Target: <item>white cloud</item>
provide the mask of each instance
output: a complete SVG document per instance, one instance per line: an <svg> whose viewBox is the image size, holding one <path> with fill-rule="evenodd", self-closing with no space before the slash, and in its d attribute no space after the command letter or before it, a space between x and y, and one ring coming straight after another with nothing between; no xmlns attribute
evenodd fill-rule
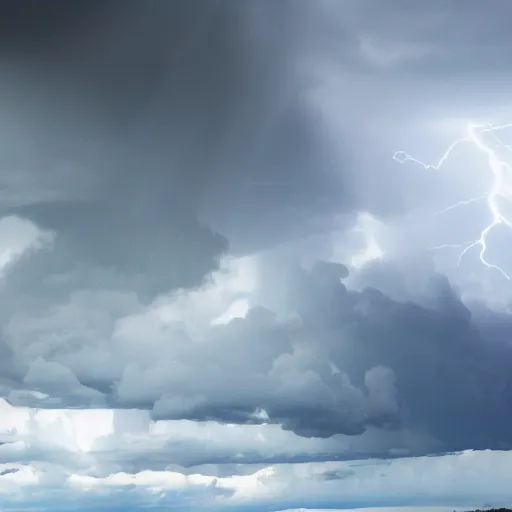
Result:
<svg viewBox="0 0 512 512"><path fill-rule="evenodd" d="M340 495L345 502L367 506L374 504L447 505L453 510L457 504L466 509L487 504L504 504L512 501L512 496L508 482L508 469L512 463L512 453L481 451L434 457L380 460L340 461L331 460L357 451L357 443L366 450L380 438L366 434L360 437L340 436L329 439L306 439L282 430L276 425L249 425L241 426L181 421L150 422L148 412L101 410L37 410L15 407L0 401L0 441L7 443L0 446L0 492L24 506L35 496L50 500L94 499L99 505L126 498L126 492L135 493L134 502L166 506L176 505L174 492L183 490L200 507L207 501L222 506L240 506L259 503L264 507L279 509L281 504L294 502L295 507L315 508L314 503L340 504ZM332 461L295 463L296 459L310 460L316 457Z"/></svg>
<svg viewBox="0 0 512 512"><path fill-rule="evenodd" d="M285 462L295 458L324 460L331 457L349 458L370 456L381 450L382 444L393 447L392 451L405 453L429 439L422 440L410 433L404 432L382 432L376 429L371 429L361 436L336 436L326 439L301 437L274 424L248 425L232 425L213 422L169 421L151 422L148 411L102 409L81 410L65 409L41 410L13 406L0 399L0 440L8 443L0 447L0 461L26 460L30 459L42 461L58 458L61 464L76 467L78 456L86 455L84 472L88 466L95 466L99 472L103 465L105 474L113 467L129 467L133 472L147 469L162 470L172 465L195 466L222 463L248 463L265 464L270 460ZM265 421L265 411L259 411L254 415Z"/></svg>
<svg viewBox="0 0 512 512"><path fill-rule="evenodd" d="M227 466L227 475L213 475L207 466L188 469L180 468L157 471L145 470L132 473L115 471L103 476L79 473L55 463L22 464L11 462L0 465L0 493L7 499L13 499L21 507L29 505L35 497L42 505L56 499L66 503L94 500L98 507L127 499L132 501L132 506L138 505L180 507L180 497L187 497L188 504L199 510L206 506L210 509L236 508L251 505L273 510L318 511L314 503L329 503L330 509L341 509L344 504L352 504L351 509L382 506L381 512L397 509L425 512L472 508L510 503L512 496L508 483L508 469L512 461L511 455L506 452L469 452L440 457L382 461L338 462L265 465L259 468L252 466ZM282 505L294 503L292 507Z"/></svg>
<svg viewBox="0 0 512 512"><path fill-rule="evenodd" d="M53 234L41 230L32 222L17 216L8 216L0 218L0 277L26 253L30 251L34 251L50 244L53 240Z"/></svg>

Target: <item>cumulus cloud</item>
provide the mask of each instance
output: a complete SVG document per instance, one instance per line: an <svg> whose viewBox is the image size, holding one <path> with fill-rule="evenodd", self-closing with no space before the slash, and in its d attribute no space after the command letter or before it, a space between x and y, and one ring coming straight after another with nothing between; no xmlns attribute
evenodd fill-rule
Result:
<svg viewBox="0 0 512 512"><path fill-rule="evenodd" d="M203 290L173 292L147 307L135 304L130 312L123 308L125 296L109 296L110 303L96 294L47 312L31 324L21 312L5 334L17 365L20 386L5 390L9 403L46 408L106 406L147 409L154 419L190 420L245 424L275 423L304 437L356 436L373 427L383 431L382 456L399 446L388 445L386 431L413 431L431 436L431 444L406 447L413 453L509 447L511 439L502 418L510 416L508 364L511 356L510 345L496 337L462 302L445 278L433 275L424 293L418 293L417 301L393 299L376 289L366 288L359 292L345 288L340 279L348 274L344 265L319 263L308 270L293 267L282 269L284 297L289 297L280 314L256 304L242 317L220 325L215 320L242 296L251 302L257 277L257 259L232 262L230 270L220 271ZM74 334L80 342L71 344L67 317L73 321L78 310L84 325Z"/></svg>

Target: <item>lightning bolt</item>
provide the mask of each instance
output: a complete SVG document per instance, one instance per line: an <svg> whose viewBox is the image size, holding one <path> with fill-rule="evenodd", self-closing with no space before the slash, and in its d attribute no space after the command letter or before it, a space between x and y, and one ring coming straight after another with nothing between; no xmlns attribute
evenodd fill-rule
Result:
<svg viewBox="0 0 512 512"><path fill-rule="evenodd" d="M512 220L511 215L507 216L500 208L500 199L511 203L512 197L512 190L506 183L505 179L508 175L512 180L512 166L499 157L496 150L484 140L484 135L491 135L496 145L512 152L512 146L505 144L496 134L501 131L512 127L512 123L500 125L480 124L468 123L467 132L465 136L453 142L441 157L437 164L427 164L402 151L396 151L392 158L401 164L411 162L421 166L425 170L440 170L458 146L469 144L486 156L487 164L492 176L492 183L488 193L466 200L460 201L434 214L441 215L451 210L477 202L485 200L491 216L491 222L483 228L477 239L458 244L449 244L433 247L432 249L456 248L461 249L458 260L458 267L465 255L473 248L479 248L479 260L487 269L494 269L501 273L509 281L512 277L497 265L489 262L486 257L488 237L497 226L503 225L512 230Z"/></svg>

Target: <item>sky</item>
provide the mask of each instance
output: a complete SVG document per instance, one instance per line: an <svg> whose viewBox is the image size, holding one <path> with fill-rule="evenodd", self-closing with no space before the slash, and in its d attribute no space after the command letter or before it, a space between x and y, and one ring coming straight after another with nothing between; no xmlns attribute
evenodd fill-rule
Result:
<svg viewBox="0 0 512 512"><path fill-rule="evenodd" d="M0 3L0 501L2 511L111 511L316 512L343 510L439 512L511 505L512 433L512 279L512 130L510 1L465 0L150 0L87 0L11 0Z"/></svg>

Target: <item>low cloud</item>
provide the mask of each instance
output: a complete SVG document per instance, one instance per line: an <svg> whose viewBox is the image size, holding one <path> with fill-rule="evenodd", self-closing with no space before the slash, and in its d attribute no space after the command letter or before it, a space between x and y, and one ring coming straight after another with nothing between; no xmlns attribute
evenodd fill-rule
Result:
<svg viewBox="0 0 512 512"><path fill-rule="evenodd" d="M366 288L359 292L346 288L339 278L348 275L344 265L316 264L309 270L294 266L280 269L284 291L275 282L275 292L283 298L280 314L251 302L257 292L262 302L274 289L255 289L258 260L233 261L201 290L173 292L145 308L125 295L83 292L60 306L43 311L36 322L31 322L22 310L10 323L4 337L17 364L19 387L11 387L4 396L13 404L44 408L81 407L89 408L108 407L147 409L154 419L209 421L238 424L274 423L303 437L361 436L368 428L388 432L413 431L431 436L431 444L407 448L413 453L509 447L512 440L502 418L510 417L510 382L507 369L511 356L510 346L500 337L504 327L493 329L483 315L470 312L444 277L432 275L425 290L414 302L390 298L376 289ZM252 307L246 314L218 326L214 320L243 296ZM78 313L83 320L78 343L73 343L66 326ZM381 445L383 457L395 446Z"/></svg>

